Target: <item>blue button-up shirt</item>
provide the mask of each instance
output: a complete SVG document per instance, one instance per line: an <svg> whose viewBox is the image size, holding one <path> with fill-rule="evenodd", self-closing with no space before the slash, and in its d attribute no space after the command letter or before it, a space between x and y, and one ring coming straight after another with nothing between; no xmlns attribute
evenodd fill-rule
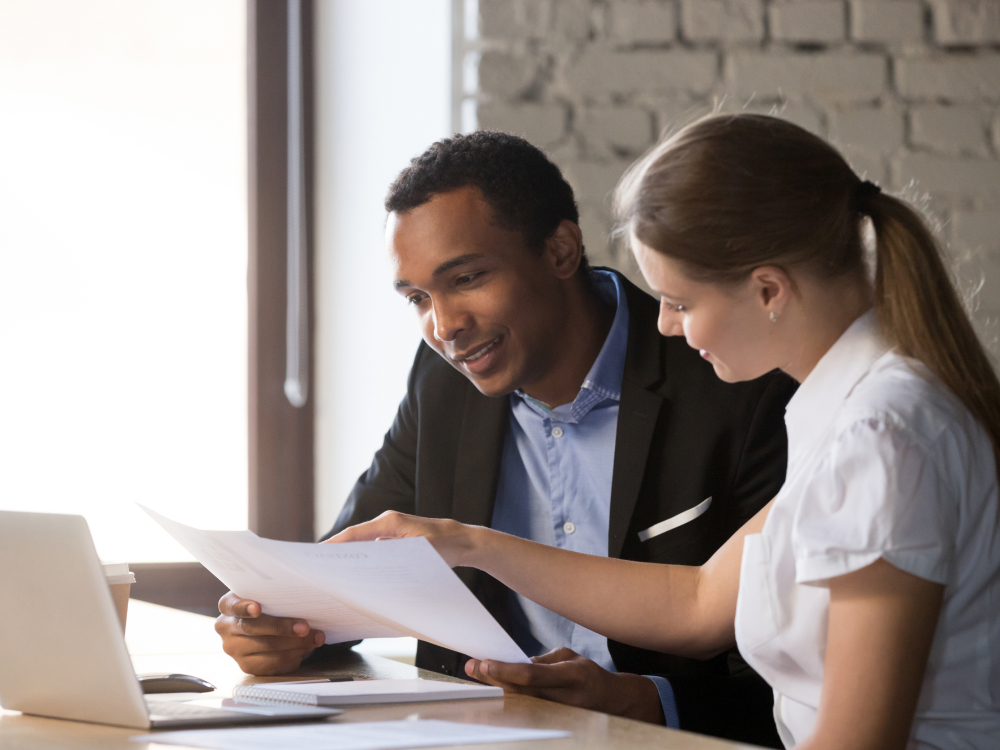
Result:
<svg viewBox="0 0 1000 750"><path fill-rule="evenodd" d="M610 500L618 416L629 329L629 310L622 283L614 273L596 270L591 273L595 291L606 304L616 306L615 318L600 352L573 402L551 408L522 392L511 393L510 429L505 440L491 528L530 540L586 554L608 556ZM616 671L605 638L517 594L513 594L514 639L529 656L565 646L590 659L606 669ZM669 681L654 676L668 726L678 727L676 707Z"/></svg>
<svg viewBox="0 0 1000 750"><path fill-rule="evenodd" d="M510 428L505 441L492 528L552 546L588 554L607 556L610 501L618 413L628 336L628 307L621 281L612 273L593 271L594 288L604 302L617 308L607 339L574 401L551 409L520 391L511 394ZM517 595L515 639L530 656L564 645L610 670L614 669L605 638Z"/></svg>

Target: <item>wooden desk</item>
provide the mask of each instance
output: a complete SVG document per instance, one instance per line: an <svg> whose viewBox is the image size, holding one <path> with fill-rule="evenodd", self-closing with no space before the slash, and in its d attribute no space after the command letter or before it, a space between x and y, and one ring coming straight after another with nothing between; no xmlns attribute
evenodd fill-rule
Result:
<svg viewBox="0 0 1000 750"><path fill-rule="evenodd" d="M528 697L512 695L498 700L408 704L391 706L349 708L334 721L353 722L417 717L502 726L546 728L572 731L572 738L498 745L467 746L486 750L503 747L507 750L568 750L575 748L686 750L721 750L748 747ZM241 672L235 663L222 652L210 618L133 600L129 609L127 640L136 672L178 672L199 675L219 687L217 694L228 695L235 685L286 680L291 676L268 678L251 677ZM173 750L173 746L130 742L129 738L144 731L36 717L0 710L0 749L5 750L155 750ZM453 679L382 657L352 653L322 668L302 668L291 677L324 676L352 676L358 678L423 678L443 680Z"/></svg>

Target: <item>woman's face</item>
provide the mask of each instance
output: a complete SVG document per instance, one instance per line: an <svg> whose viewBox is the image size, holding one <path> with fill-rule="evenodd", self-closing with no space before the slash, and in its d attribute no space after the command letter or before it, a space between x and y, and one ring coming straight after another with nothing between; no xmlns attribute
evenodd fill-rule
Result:
<svg viewBox="0 0 1000 750"><path fill-rule="evenodd" d="M713 365L716 373L723 381L734 382L755 379L775 368L778 360L773 351L773 332L767 305L767 291L753 274L747 281L733 287L696 281L685 274L679 262L646 246L633 236L631 240L633 252L643 275L650 287L662 299L657 327L664 336L684 335L688 344Z"/></svg>

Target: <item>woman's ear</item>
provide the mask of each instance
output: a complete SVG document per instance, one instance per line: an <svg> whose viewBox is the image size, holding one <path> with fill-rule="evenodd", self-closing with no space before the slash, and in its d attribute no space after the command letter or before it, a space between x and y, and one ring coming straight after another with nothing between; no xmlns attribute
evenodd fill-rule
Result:
<svg viewBox="0 0 1000 750"><path fill-rule="evenodd" d="M572 278L579 268L583 253L582 232L577 224L568 220L563 220L550 237L546 240L544 252L547 257L555 275L559 278L564 279Z"/></svg>
<svg viewBox="0 0 1000 750"><path fill-rule="evenodd" d="M774 321L782 314L793 293L793 285L790 276L782 268L775 266L762 266L753 270L751 274L751 283L756 297L765 313Z"/></svg>

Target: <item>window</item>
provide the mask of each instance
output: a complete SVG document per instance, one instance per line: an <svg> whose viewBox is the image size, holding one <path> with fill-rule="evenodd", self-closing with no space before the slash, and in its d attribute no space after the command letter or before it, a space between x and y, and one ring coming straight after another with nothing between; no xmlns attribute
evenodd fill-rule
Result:
<svg viewBox="0 0 1000 750"><path fill-rule="evenodd" d="M247 227L246 4L240 0L147 0L137 3L108 0L37 0L0 3L0 206L0 352L0 508L75 513L86 515L101 557L132 562L191 559L186 552L158 530L133 504L140 501L182 521L217 528L247 528Z"/></svg>

